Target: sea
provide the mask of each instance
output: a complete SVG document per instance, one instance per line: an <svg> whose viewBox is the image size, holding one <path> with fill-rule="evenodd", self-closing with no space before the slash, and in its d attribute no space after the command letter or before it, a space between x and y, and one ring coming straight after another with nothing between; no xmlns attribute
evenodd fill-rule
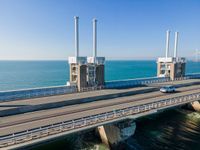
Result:
<svg viewBox="0 0 200 150"><path fill-rule="evenodd" d="M134 135L129 141L131 148L129 149L138 150L200 150L200 113L182 109L176 110L170 110L159 114L155 116L146 117L136 120L136 131ZM34 88L44 87L65 85L69 79L69 66L67 61L0 61L0 91L19 90L19 89ZM152 77L156 76L156 67L157 65L155 60L112 60L106 61L105 68L105 77L106 81L140 78L148 77ZM186 73L200 73L200 62L188 61L186 67ZM37 150L42 149L57 149L62 150L66 150L70 149L67 147L65 142L62 141L50 146L50 144L43 145L42 148L36 148Z"/></svg>

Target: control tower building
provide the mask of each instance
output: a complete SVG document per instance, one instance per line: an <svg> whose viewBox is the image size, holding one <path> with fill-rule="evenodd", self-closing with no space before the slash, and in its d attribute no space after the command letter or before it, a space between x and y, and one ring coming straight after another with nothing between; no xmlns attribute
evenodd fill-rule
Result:
<svg viewBox="0 0 200 150"><path fill-rule="evenodd" d="M79 91L81 91L87 88L94 88L103 87L105 81L104 76L104 69L105 57L97 57L97 20L95 19L93 19L93 56L91 57L80 57L79 54L79 19L78 17L74 17L75 21L75 57L69 57L68 60L70 68L70 81L68 84L72 85L76 85Z"/></svg>
<svg viewBox="0 0 200 150"><path fill-rule="evenodd" d="M157 76L160 77L170 77L171 80L173 80L177 78L184 77L185 75L185 73L186 59L182 57L177 57L178 39L179 32L175 32L175 39L174 52L174 56L172 57L169 56L169 44L170 36L170 32L168 29L166 37L166 52L165 57L162 57L158 58L157 63Z"/></svg>

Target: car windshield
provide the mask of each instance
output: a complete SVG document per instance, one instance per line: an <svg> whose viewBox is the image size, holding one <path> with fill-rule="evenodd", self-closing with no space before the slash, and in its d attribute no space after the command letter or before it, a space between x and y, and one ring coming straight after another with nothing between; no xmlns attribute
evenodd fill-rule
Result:
<svg viewBox="0 0 200 150"><path fill-rule="evenodd" d="M173 88L173 86L163 86L165 87L161 87L164 88Z"/></svg>

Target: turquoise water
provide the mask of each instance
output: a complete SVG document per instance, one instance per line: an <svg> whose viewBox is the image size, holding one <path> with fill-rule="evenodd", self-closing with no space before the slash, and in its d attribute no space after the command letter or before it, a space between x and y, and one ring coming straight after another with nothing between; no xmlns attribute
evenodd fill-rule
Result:
<svg viewBox="0 0 200 150"><path fill-rule="evenodd" d="M0 61L0 91L5 90L9 90L40 87L51 86L64 85L69 79L69 67L67 61ZM106 61L105 74L106 81L124 79L138 78L145 77L149 77L156 76L156 61ZM200 72L200 63L188 62L186 71L187 73Z"/></svg>

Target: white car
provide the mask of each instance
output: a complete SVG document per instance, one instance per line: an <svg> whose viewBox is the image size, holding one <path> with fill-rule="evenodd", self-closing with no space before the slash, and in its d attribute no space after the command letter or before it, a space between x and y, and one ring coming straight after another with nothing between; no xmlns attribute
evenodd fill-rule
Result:
<svg viewBox="0 0 200 150"><path fill-rule="evenodd" d="M176 88L174 86L170 85L171 86L165 86L160 89L160 92L165 93L172 93L176 91Z"/></svg>

